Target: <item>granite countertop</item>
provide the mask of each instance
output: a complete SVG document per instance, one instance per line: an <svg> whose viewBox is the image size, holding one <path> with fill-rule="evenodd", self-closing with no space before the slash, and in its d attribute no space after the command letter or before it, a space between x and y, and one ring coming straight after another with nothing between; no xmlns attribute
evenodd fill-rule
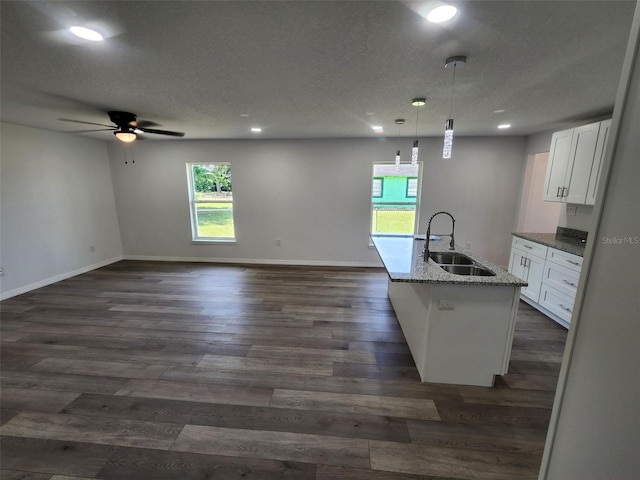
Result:
<svg viewBox="0 0 640 480"><path fill-rule="evenodd" d="M458 275L447 272L441 268L431 259L425 262L423 256L425 240L421 239L415 239L413 235L397 236L371 235L372 240L385 267L391 280L395 282L408 282L442 284L477 285L508 286L520 287L527 286L527 282L511 274L505 270L485 260L466 249L456 247L455 252L463 253L471 258L476 262L494 272L496 276L472 276ZM429 251L448 251L449 241L430 241Z"/></svg>
<svg viewBox="0 0 640 480"><path fill-rule="evenodd" d="M558 233L530 233L516 232L511 235L528 240L559 250L583 257L586 243L586 237L584 240L580 237L559 235Z"/></svg>

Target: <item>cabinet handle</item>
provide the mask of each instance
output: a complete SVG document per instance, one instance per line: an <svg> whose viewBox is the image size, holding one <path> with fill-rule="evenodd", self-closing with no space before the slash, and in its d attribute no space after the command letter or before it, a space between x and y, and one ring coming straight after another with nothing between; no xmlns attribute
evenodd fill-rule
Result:
<svg viewBox="0 0 640 480"><path fill-rule="evenodd" d="M557 190L556 198L557 196L558 198L561 197L561 189L564 187L558 187Z"/></svg>
<svg viewBox="0 0 640 480"><path fill-rule="evenodd" d="M530 267L531 260L527 258L525 258L525 267L528 268Z"/></svg>
<svg viewBox="0 0 640 480"><path fill-rule="evenodd" d="M528 245L524 244L523 243L523 247L524 247L531 250L534 248Z"/></svg>
<svg viewBox="0 0 640 480"><path fill-rule="evenodd" d="M576 287L576 284L568 281L565 279L563 279L563 281L564 283L573 287Z"/></svg>
<svg viewBox="0 0 640 480"><path fill-rule="evenodd" d="M566 192L568 192L568 188L566 187L562 187L562 192L561 197L566 197L567 195L567 193L566 194L565 191L566 189Z"/></svg>
<svg viewBox="0 0 640 480"><path fill-rule="evenodd" d="M570 313L572 313L572 310L570 308L563 306L565 305L559 304L560 307Z"/></svg>
<svg viewBox="0 0 640 480"><path fill-rule="evenodd" d="M566 259L565 259L568 263L578 266L580 266L580 263L578 262Z"/></svg>
<svg viewBox="0 0 640 480"><path fill-rule="evenodd" d="M521 266L523 266L523 260L526 258L521 256L520 265Z"/></svg>

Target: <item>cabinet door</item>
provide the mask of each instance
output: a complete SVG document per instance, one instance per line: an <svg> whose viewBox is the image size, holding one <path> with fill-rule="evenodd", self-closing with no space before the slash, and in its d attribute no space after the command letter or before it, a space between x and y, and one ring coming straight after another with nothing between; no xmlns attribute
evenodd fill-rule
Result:
<svg viewBox="0 0 640 480"><path fill-rule="evenodd" d="M544 273L544 260L535 256L527 255L525 257L525 267L526 279L529 285L521 290L521 293L535 302L538 302Z"/></svg>
<svg viewBox="0 0 640 480"><path fill-rule="evenodd" d="M520 250L512 249L510 258L509 267L509 272L513 275L526 281L525 275L524 268L524 254Z"/></svg>
<svg viewBox="0 0 640 480"><path fill-rule="evenodd" d="M565 178L570 157L573 133L574 129L570 129L558 132L555 132L552 136L550 151L543 194L543 200L548 201L560 202L564 201L561 195L563 187L566 187Z"/></svg>
<svg viewBox="0 0 640 480"><path fill-rule="evenodd" d="M528 282L528 286L522 287L521 294L537 303L540 292L544 269L544 260L540 258L518 249L512 249L509 268L509 272L518 277Z"/></svg>
<svg viewBox="0 0 640 480"><path fill-rule="evenodd" d="M611 120L608 120L601 122L598 137L593 165L591 171L585 204L589 205L594 205L595 203L596 195L602 169L602 165L610 130Z"/></svg>
<svg viewBox="0 0 640 480"><path fill-rule="evenodd" d="M568 190L564 192L565 196L564 200L568 203L581 204L585 204L589 183L589 179L594 161L600 125L600 121L592 124L582 126L574 129L569 160L564 183Z"/></svg>

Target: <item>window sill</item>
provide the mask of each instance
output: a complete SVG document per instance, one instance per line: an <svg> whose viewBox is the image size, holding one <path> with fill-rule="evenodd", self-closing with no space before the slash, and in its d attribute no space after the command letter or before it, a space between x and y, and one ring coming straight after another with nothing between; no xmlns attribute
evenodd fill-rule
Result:
<svg viewBox="0 0 640 480"><path fill-rule="evenodd" d="M224 244L228 245L230 244L232 245L237 243L235 239L216 239L212 238L208 239L204 238L198 238L196 239L192 239L192 244Z"/></svg>

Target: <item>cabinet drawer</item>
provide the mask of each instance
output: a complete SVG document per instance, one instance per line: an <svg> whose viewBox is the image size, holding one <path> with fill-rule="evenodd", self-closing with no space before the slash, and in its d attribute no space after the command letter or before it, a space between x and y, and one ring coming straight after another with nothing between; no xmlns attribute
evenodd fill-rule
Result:
<svg viewBox="0 0 640 480"><path fill-rule="evenodd" d="M570 322L574 305L574 298L567 295L543 283L541 290L538 303L543 307L555 314L568 323Z"/></svg>
<svg viewBox="0 0 640 480"><path fill-rule="evenodd" d="M578 272L580 272L582 265L583 257L559 250L552 248L548 248L546 259L560 265Z"/></svg>
<svg viewBox="0 0 640 480"><path fill-rule="evenodd" d="M554 262L546 261L543 276L543 284L544 284L563 293L572 298L575 298L576 294L579 277L579 273L574 270L558 265Z"/></svg>
<svg viewBox="0 0 640 480"><path fill-rule="evenodd" d="M544 245L531 241L517 237L513 237L512 248L517 248L529 254L544 258L547 256L547 251L548 247Z"/></svg>

